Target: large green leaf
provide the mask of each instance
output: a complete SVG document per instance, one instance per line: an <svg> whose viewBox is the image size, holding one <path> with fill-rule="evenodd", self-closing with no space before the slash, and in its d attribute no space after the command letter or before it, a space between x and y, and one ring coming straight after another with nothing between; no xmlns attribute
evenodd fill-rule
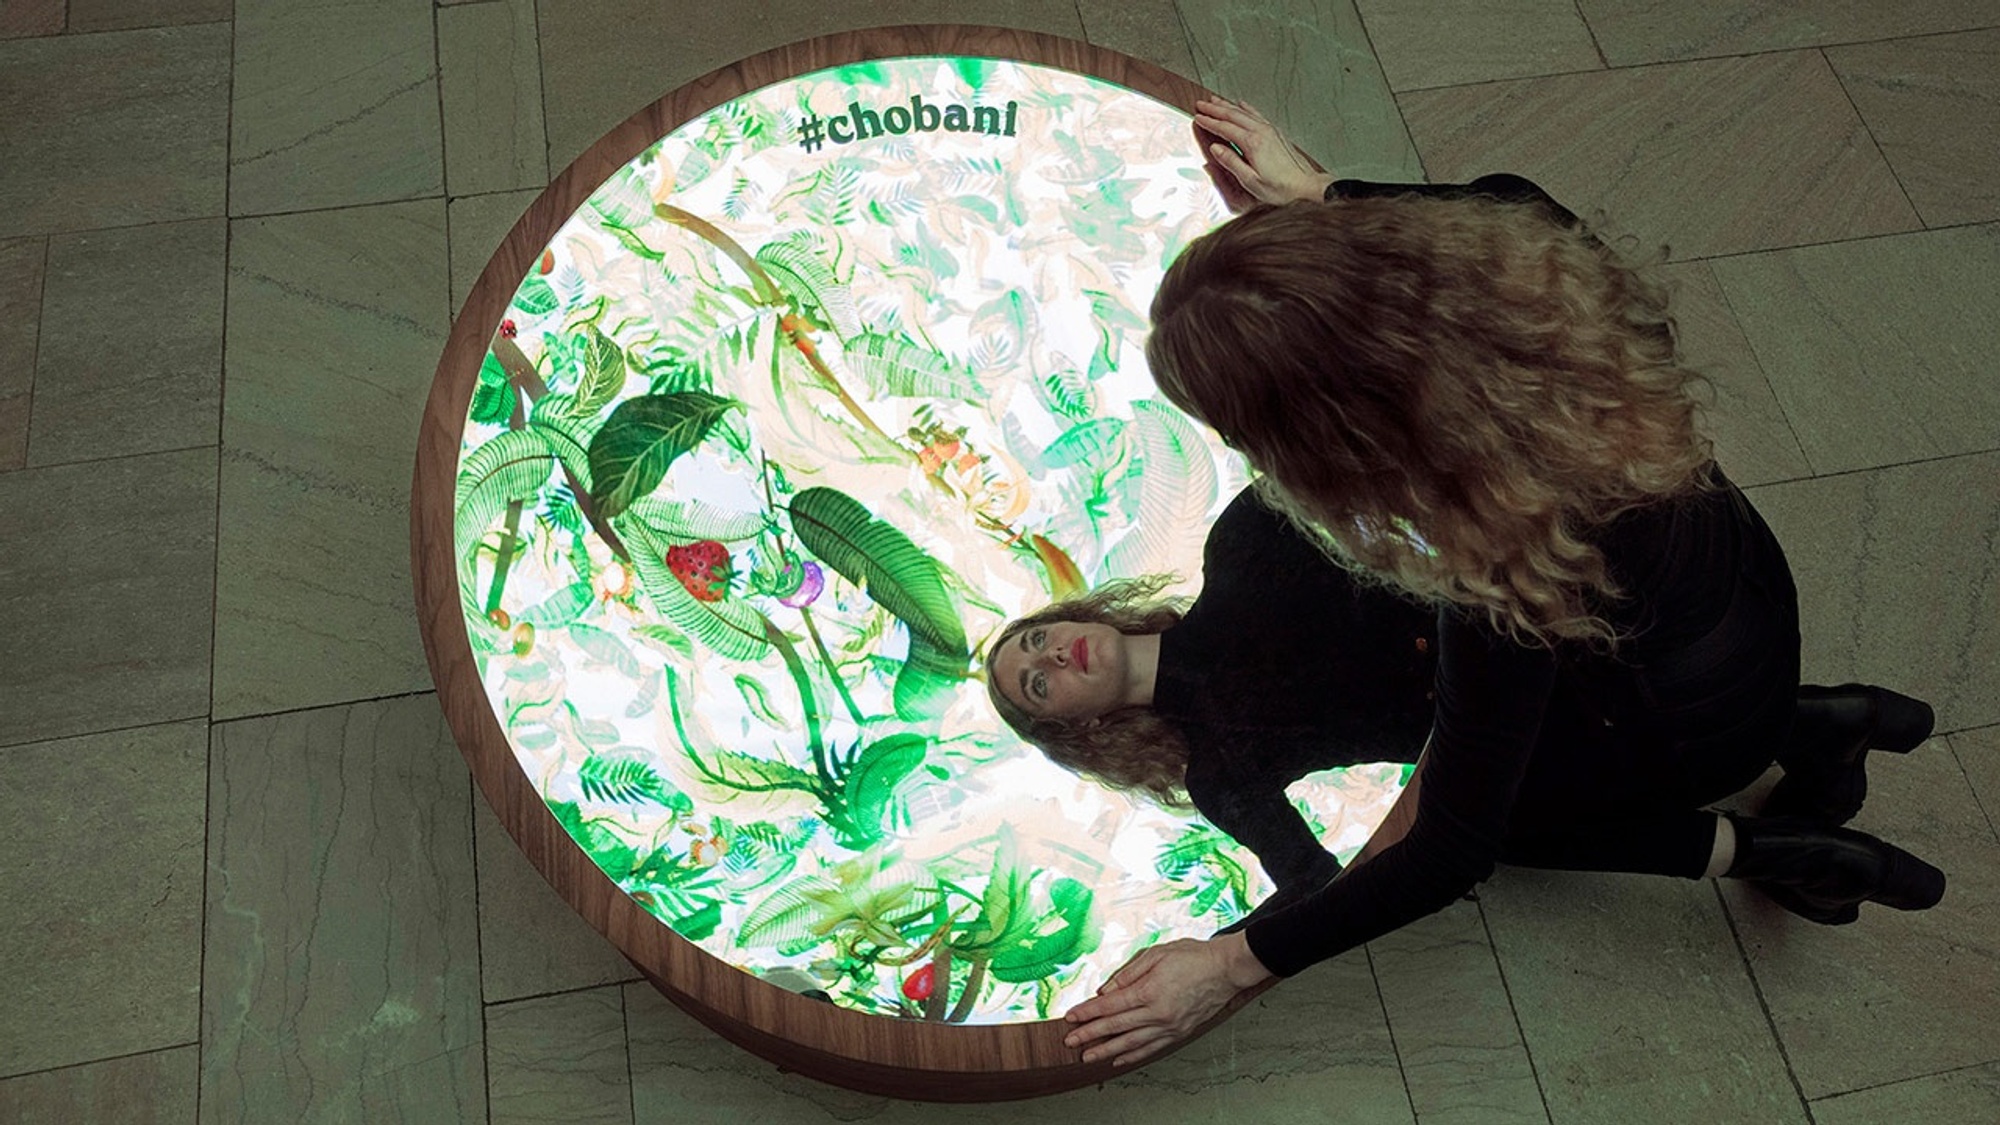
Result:
<svg viewBox="0 0 2000 1125"><path fill-rule="evenodd" d="M965 678L969 654L963 648L948 650L937 647L922 634L912 630L908 655L895 680L893 702L898 717L911 723L937 718L949 704L951 694Z"/></svg>
<svg viewBox="0 0 2000 1125"><path fill-rule="evenodd" d="M579 335L576 348L581 360L582 373L570 414L582 417L591 417L619 396L625 386L629 365L624 349L593 325L586 325Z"/></svg>
<svg viewBox="0 0 2000 1125"><path fill-rule="evenodd" d="M835 489L815 486L795 495L789 506L792 525L805 547L851 582L864 584L871 598L928 641L937 652L961 659L969 658L964 630L943 580L939 564L896 528L875 518L858 501Z"/></svg>
<svg viewBox="0 0 2000 1125"><path fill-rule="evenodd" d="M756 252L755 258L778 285L803 306L818 311L840 340L848 340L861 333L862 323L849 287L840 283L833 272L814 249L795 240L768 243Z"/></svg>
<svg viewBox="0 0 2000 1125"><path fill-rule="evenodd" d="M713 750L704 758L708 771L720 779L720 784L747 791L795 790L802 792L818 792L819 782L813 774L783 761L760 758L732 750Z"/></svg>
<svg viewBox="0 0 2000 1125"><path fill-rule="evenodd" d="M513 300L513 307L530 316L540 316L551 312L559 306L560 300L548 282L539 276L531 275L522 282Z"/></svg>
<svg viewBox="0 0 2000 1125"><path fill-rule="evenodd" d="M471 400L469 416L473 422L489 425L504 423L511 417L517 393L511 385L504 383L495 384L482 381L475 388Z"/></svg>
<svg viewBox="0 0 2000 1125"><path fill-rule="evenodd" d="M778 889L748 912L738 926L737 943L746 947L754 944L785 945L822 939L831 928L820 930L815 926L829 915L831 907L840 900L838 885L822 876L808 875Z"/></svg>
<svg viewBox="0 0 2000 1125"><path fill-rule="evenodd" d="M537 401L529 417L529 428L540 435L582 489L588 492L592 479L588 453L590 434L588 420L578 416L577 400L567 395L549 394Z"/></svg>
<svg viewBox="0 0 2000 1125"><path fill-rule="evenodd" d="M870 394L876 397L917 397L973 401L981 394L981 388L971 368L905 338L872 333L863 333L845 342L844 360L848 368L861 377Z"/></svg>
<svg viewBox="0 0 2000 1125"><path fill-rule="evenodd" d="M541 602L520 614L518 620L526 622L538 629L547 629L569 625L594 603L595 593L591 582L586 580L572 583L551 594Z"/></svg>
<svg viewBox="0 0 2000 1125"><path fill-rule="evenodd" d="M657 612L686 634L721 656L750 661L763 657L770 645L770 624L755 607L745 602L729 599L709 603L695 598L678 580L664 562L666 545L642 522L628 516L613 522L629 549L630 560Z"/></svg>
<svg viewBox="0 0 2000 1125"><path fill-rule="evenodd" d="M1015 945L997 952L989 964L989 969L996 980L1008 983L1024 983L1045 977L1094 950L1098 937L1089 919L1093 896L1089 888L1076 880L1064 878L1055 881L1050 892L1052 910L1044 915L1039 932ZM1060 919L1057 924L1050 926L1049 918Z"/></svg>
<svg viewBox="0 0 2000 1125"><path fill-rule="evenodd" d="M677 394L640 396L620 404L590 442L587 454L592 476L591 497L600 518L615 517L658 486L674 460L698 446L723 416L740 405L734 400L691 390Z"/></svg>
<svg viewBox="0 0 2000 1125"><path fill-rule="evenodd" d="M628 518L638 519L659 535L675 541L692 541L711 539L727 543L754 538L764 530L766 517L762 511L724 509L702 500L675 501L649 496L636 501L628 512Z"/></svg>
<svg viewBox="0 0 2000 1125"><path fill-rule="evenodd" d="M1100 472L1126 453L1125 433L1128 423L1115 417L1097 417L1073 426L1049 445L1043 455L1043 464L1050 469L1083 466Z"/></svg>
<svg viewBox="0 0 2000 1125"><path fill-rule="evenodd" d="M894 827L891 822L897 786L923 764L931 739L915 733L897 733L867 745L856 758L844 781L845 803L856 847L864 847L880 838L884 831Z"/></svg>
<svg viewBox="0 0 2000 1125"><path fill-rule="evenodd" d="M471 617L484 616L474 586L473 551L495 519L514 501L531 502L550 478L556 462L544 439L531 431L507 431L477 448L461 465L455 492L454 541L458 559L462 602Z"/></svg>

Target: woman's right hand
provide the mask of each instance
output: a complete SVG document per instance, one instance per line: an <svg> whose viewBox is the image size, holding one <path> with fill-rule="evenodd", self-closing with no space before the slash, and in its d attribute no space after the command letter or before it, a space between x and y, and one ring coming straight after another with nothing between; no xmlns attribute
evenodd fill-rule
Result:
<svg viewBox="0 0 2000 1125"><path fill-rule="evenodd" d="M1302 151L1252 107L1219 99L1197 101L1193 132L1206 160L1205 169L1232 213L1240 213L1259 203L1279 204L1303 200L1319 200L1336 177L1316 170Z"/></svg>

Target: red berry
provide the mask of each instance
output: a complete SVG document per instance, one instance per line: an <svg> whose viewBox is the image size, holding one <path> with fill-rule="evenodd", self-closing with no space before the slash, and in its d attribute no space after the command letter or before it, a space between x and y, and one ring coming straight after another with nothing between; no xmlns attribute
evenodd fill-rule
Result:
<svg viewBox="0 0 2000 1125"><path fill-rule="evenodd" d="M503 338L510 339L516 338L518 334L518 327L512 319L506 319L501 322L499 329L500 334Z"/></svg>
<svg viewBox="0 0 2000 1125"><path fill-rule="evenodd" d="M552 249L545 249L542 257L540 261L539 271L541 275L546 275L552 272L554 266L555 258Z"/></svg>
<svg viewBox="0 0 2000 1125"><path fill-rule="evenodd" d="M715 540L703 540L695 543L670 547L664 560L677 579L692 596L704 602L721 601L727 594L730 558L727 548Z"/></svg>
<svg viewBox="0 0 2000 1125"><path fill-rule="evenodd" d="M904 980L901 990L904 996L913 1001L927 1000L933 993L935 988L936 972L935 962L926 965Z"/></svg>

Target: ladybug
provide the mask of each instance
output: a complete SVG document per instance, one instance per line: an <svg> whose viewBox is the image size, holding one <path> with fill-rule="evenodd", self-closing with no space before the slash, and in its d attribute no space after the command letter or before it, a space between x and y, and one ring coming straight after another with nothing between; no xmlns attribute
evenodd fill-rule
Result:
<svg viewBox="0 0 2000 1125"><path fill-rule="evenodd" d="M499 326L499 334L506 339L513 339L517 337L518 333L518 327L512 319L504 319Z"/></svg>
<svg viewBox="0 0 2000 1125"><path fill-rule="evenodd" d="M665 562L678 581L697 600L708 602L722 601L727 595L730 572L730 556L726 547L714 540L703 540L690 544L671 547L665 554Z"/></svg>
<svg viewBox="0 0 2000 1125"><path fill-rule="evenodd" d="M928 999L934 994L936 979L936 963L931 962L906 978L901 987L902 994L910 1000L920 1002Z"/></svg>

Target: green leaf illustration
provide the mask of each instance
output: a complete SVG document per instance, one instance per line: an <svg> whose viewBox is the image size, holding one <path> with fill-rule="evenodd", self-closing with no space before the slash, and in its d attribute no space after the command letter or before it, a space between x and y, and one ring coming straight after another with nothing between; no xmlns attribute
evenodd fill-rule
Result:
<svg viewBox="0 0 2000 1125"><path fill-rule="evenodd" d="M655 490L674 460L698 446L728 411L741 405L734 400L696 391L676 394L643 396L621 403L589 443L588 458L592 476L591 497L601 518L613 517L625 511L635 500Z"/></svg>
<svg viewBox="0 0 2000 1125"><path fill-rule="evenodd" d="M583 372L570 413L577 416L590 417L617 398L624 388L629 368L625 351L594 325L588 325L578 334L577 349L581 355Z"/></svg>
<svg viewBox="0 0 2000 1125"><path fill-rule="evenodd" d="M1142 452L1143 466L1137 515L1132 528L1106 556L1105 570L1117 574L1151 574L1169 566L1174 553L1174 536L1189 528L1200 528L1216 495L1217 479L1210 453L1191 423L1170 407L1151 401L1134 402L1133 427Z"/></svg>
<svg viewBox="0 0 2000 1125"><path fill-rule="evenodd" d="M668 782L648 763L637 758L591 755L578 769L580 790L590 799L606 803L633 804L649 803L666 806L684 815L693 812L693 802Z"/></svg>
<svg viewBox="0 0 2000 1125"><path fill-rule="evenodd" d="M595 597L592 585L589 581L579 581L559 589L541 602L520 614L516 620L524 621L541 630L565 626L573 622L592 605Z"/></svg>
<svg viewBox="0 0 2000 1125"><path fill-rule="evenodd" d="M897 786L923 764L932 739L915 733L898 733L879 740L862 749L844 780L846 810L853 829L854 847L864 848L879 839L884 832L895 827L892 822Z"/></svg>
<svg viewBox="0 0 2000 1125"><path fill-rule="evenodd" d="M578 622L571 625L569 631L570 638L591 660L611 666L627 679L637 679L642 673L642 667L623 642L613 635L594 626Z"/></svg>
<svg viewBox="0 0 2000 1125"><path fill-rule="evenodd" d="M647 496L635 502L628 513L628 518L638 519L659 535L674 541L694 541L711 539L727 543L754 538L765 529L766 517L762 511L723 509L700 499L677 501Z"/></svg>
<svg viewBox="0 0 2000 1125"><path fill-rule="evenodd" d="M755 258L786 293L803 306L818 313L841 340L851 339L862 332L861 320L849 287L838 282L831 267L822 260L816 250L795 240L767 243L755 253Z"/></svg>
<svg viewBox="0 0 2000 1125"><path fill-rule="evenodd" d="M711 751L704 759L708 772L728 787L750 791L794 790L816 794L820 787L818 779L811 773L782 761L761 758L727 749Z"/></svg>
<svg viewBox="0 0 2000 1125"><path fill-rule="evenodd" d="M652 202L643 178L629 166L618 168L592 195L587 202L589 207L597 213L608 227L634 230L645 225L653 216Z"/></svg>
<svg viewBox="0 0 2000 1125"><path fill-rule="evenodd" d="M721 900L709 900L706 905L695 911L669 921L670 927L687 940L698 942L710 937L718 927L722 919Z"/></svg>
<svg viewBox="0 0 2000 1125"><path fill-rule="evenodd" d="M851 582L864 585L873 600L905 623L914 635L922 635L937 652L962 661L969 658L964 630L941 575L939 564L896 528L875 518L857 501L836 489L817 487L799 492L788 505L793 527L805 547Z"/></svg>
<svg viewBox="0 0 2000 1125"><path fill-rule="evenodd" d="M463 460L455 491L454 541L458 554L462 603L471 619L485 616L474 590L473 551L497 517L514 501L531 502L548 482L556 462L544 439L530 431L508 431L485 443Z"/></svg>
<svg viewBox="0 0 2000 1125"><path fill-rule="evenodd" d="M634 627L633 634L656 644L685 659L692 660L695 651L692 642L683 632L670 626L654 624Z"/></svg>
<svg viewBox="0 0 2000 1125"><path fill-rule="evenodd" d="M1023 983L1044 978L1079 959L1096 948L1099 936L1089 922L1093 895L1090 889L1074 879L1063 878L1055 881L1050 888L1051 911L1046 912L1037 933L1009 948L996 952L988 967L996 980L1008 983ZM1059 923L1051 926L1050 919L1060 919Z"/></svg>
<svg viewBox="0 0 2000 1125"><path fill-rule="evenodd" d="M511 416L516 399L515 389L506 383L492 384L482 380L475 388L471 401L469 415L472 421L488 425L495 425L506 422Z"/></svg>
<svg viewBox="0 0 2000 1125"><path fill-rule="evenodd" d="M908 656L896 676L893 693L893 703L898 717L910 723L938 718L949 703L951 694L965 678L968 655L962 648L955 650L940 648L923 635L912 630Z"/></svg>
<svg viewBox="0 0 2000 1125"><path fill-rule="evenodd" d="M1104 472L1127 453L1125 435L1128 424L1125 420L1111 417L1099 417L1073 426L1049 445L1042 458L1043 464L1052 469L1080 466L1096 472Z"/></svg>
<svg viewBox="0 0 2000 1125"><path fill-rule="evenodd" d="M790 729L791 725L773 706L763 683L754 677L746 674L738 674L735 678L736 688L751 712L768 725L781 730Z"/></svg>
<svg viewBox="0 0 2000 1125"><path fill-rule="evenodd" d="M847 341L843 357L848 368L861 377L870 394L879 397L914 397L974 401L982 394L978 381L971 369L906 338L872 333L863 333Z"/></svg>
<svg viewBox="0 0 2000 1125"><path fill-rule="evenodd" d="M513 300L513 307L530 316L541 316L554 311L561 303L549 283L539 276L530 276L522 282Z"/></svg>
<svg viewBox="0 0 2000 1125"><path fill-rule="evenodd" d="M529 417L529 428L541 437L586 493L591 487L592 475L588 452L590 433L587 420L577 417L576 399L567 395L549 394L537 401Z"/></svg>

